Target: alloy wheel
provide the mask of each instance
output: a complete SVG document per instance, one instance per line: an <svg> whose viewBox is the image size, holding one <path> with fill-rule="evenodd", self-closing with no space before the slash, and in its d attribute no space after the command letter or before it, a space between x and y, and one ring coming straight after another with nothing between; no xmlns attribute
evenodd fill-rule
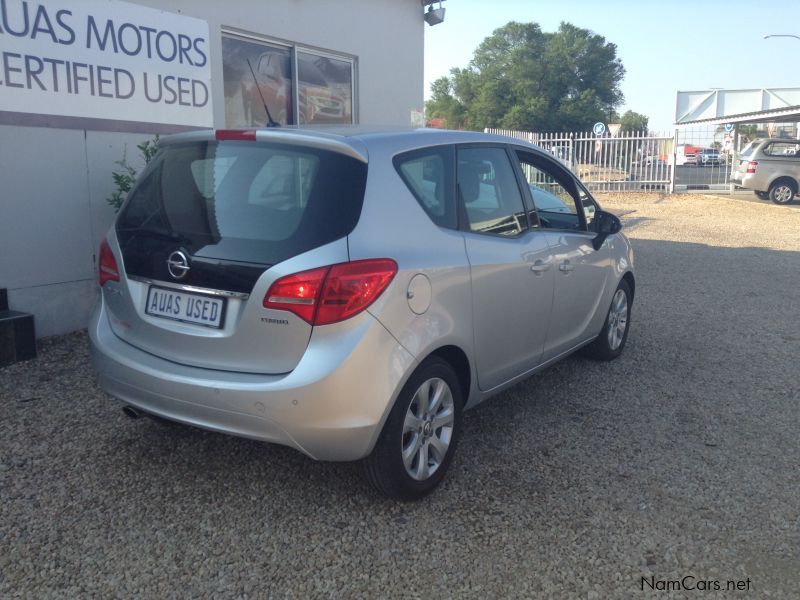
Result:
<svg viewBox="0 0 800 600"><path fill-rule="evenodd" d="M611 350L615 350L620 347L624 337L628 322L628 302L626 292L622 289L618 289L613 297L608 318L608 329L607 333L609 346Z"/></svg>
<svg viewBox="0 0 800 600"><path fill-rule="evenodd" d="M773 198L776 202L783 203L789 202L793 198L794 193L790 186L786 185L781 185L776 187L773 193Z"/></svg>
<svg viewBox="0 0 800 600"><path fill-rule="evenodd" d="M453 394L448 384L439 377L426 380L416 391L407 410L403 426L401 445L403 461L407 474L417 481L424 481L433 475L444 461L453 436L455 417Z"/></svg>

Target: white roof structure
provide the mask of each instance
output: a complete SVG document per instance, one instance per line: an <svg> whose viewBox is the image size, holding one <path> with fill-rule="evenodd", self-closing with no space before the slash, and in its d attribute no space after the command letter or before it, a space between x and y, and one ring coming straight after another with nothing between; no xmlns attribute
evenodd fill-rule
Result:
<svg viewBox="0 0 800 600"><path fill-rule="evenodd" d="M713 125L729 123L796 122L800 122L800 88L757 88L737 90L716 89L700 91L678 91L676 101L675 126L697 125Z"/></svg>

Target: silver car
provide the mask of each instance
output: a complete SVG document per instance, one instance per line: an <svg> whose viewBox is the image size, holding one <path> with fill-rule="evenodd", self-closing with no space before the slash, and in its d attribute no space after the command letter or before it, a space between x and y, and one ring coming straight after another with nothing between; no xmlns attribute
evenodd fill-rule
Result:
<svg viewBox="0 0 800 600"><path fill-rule="evenodd" d="M747 145L739 154L739 161L732 174L731 181L739 186L753 190L759 198L771 200L777 204L789 204L798 192L800 181L800 141L786 138L769 138L755 140Z"/></svg>
<svg viewBox="0 0 800 600"><path fill-rule="evenodd" d="M159 152L141 176L100 248L98 277L102 292L89 325L93 360L101 387L121 401L128 416L150 416L292 447L317 460L362 461L367 479L381 492L397 499L417 499L432 491L445 475L460 435L463 412L578 349L599 360L615 359L625 347L635 287L632 250L617 217L601 210L584 186L551 153L516 139L468 132L326 133L298 130L192 132L161 139Z"/></svg>

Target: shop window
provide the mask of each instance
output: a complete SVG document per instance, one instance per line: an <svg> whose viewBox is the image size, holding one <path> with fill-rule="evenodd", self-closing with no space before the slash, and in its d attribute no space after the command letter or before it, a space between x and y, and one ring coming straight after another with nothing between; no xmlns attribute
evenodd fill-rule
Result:
<svg viewBox="0 0 800 600"><path fill-rule="evenodd" d="M268 120L265 103L273 120L281 125L304 124L354 124L354 58L338 57L292 46L266 42L249 37L227 34L222 37L225 114L226 128L267 126Z"/></svg>
<svg viewBox="0 0 800 600"><path fill-rule="evenodd" d="M352 62L298 51L298 83L300 124L319 124L329 123L340 124L349 124L353 122L352 114L353 96Z"/></svg>
<svg viewBox="0 0 800 600"><path fill-rule="evenodd" d="M235 38L222 37L223 59L223 70L225 105L225 119L227 127L242 127L263 126L267 124L266 104L273 119L282 125L293 123L292 108L293 102L291 54L289 49Z"/></svg>

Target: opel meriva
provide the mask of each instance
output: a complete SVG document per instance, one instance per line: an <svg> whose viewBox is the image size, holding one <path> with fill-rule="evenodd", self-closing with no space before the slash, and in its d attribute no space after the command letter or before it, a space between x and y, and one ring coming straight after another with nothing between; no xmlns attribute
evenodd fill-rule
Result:
<svg viewBox="0 0 800 600"><path fill-rule="evenodd" d="M393 133L326 133L298 130L263 129L192 132L161 139L159 152L138 180L100 248L98 277L102 292L90 324L93 359L101 387L123 402L129 416L147 415L250 438L288 445L317 460L362 461L367 478L379 491L401 500L423 497L441 481L456 450L463 411L578 349L604 361L618 357L626 342L635 287L632 250L617 217L601 210L584 186L550 153L519 140L476 133L423 130Z"/></svg>

